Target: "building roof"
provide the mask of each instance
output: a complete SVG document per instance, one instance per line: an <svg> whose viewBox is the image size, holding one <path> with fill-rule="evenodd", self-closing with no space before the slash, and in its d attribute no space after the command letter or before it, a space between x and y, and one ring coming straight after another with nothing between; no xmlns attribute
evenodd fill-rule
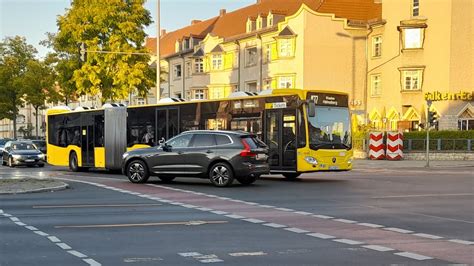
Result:
<svg viewBox="0 0 474 266"><path fill-rule="evenodd" d="M167 33L160 38L160 53L161 57L165 57L175 53L175 42L181 40L183 37L192 35L204 38L207 34L211 33L216 36L227 38L246 33L246 22L249 17L255 17L261 14L266 14L270 11L287 16L291 15L297 12L301 5L305 4L312 9L318 12L325 13L334 13L336 17L343 18L360 22L367 22L381 19L382 9L382 4L377 4L372 0L259 0L255 4L205 20L193 24L175 31ZM146 42L146 46L152 53L156 53L156 38L147 38Z"/></svg>

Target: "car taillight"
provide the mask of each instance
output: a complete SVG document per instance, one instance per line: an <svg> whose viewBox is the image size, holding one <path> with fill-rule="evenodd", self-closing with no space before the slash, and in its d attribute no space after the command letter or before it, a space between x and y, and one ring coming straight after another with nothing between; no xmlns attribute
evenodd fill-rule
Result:
<svg viewBox="0 0 474 266"><path fill-rule="evenodd" d="M240 153L240 156L245 157L256 157L256 154L252 152L250 147L248 143L247 143L245 139L243 139L241 140L244 146L244 151L243 149Z"/></svg>

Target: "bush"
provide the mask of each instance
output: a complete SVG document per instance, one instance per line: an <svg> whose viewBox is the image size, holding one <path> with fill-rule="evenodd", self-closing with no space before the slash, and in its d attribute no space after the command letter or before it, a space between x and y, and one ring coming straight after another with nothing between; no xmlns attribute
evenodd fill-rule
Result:
<svg viewBox="0 0 474 266"><path fill-rule="evenodd" d="M430 131L430 138L433 139L474 139L474 130L464 131L444 130L442 131ZM404 132L404 139L425 139L426 137L426 132L424 131L414 131L412 132Z"/></svg>

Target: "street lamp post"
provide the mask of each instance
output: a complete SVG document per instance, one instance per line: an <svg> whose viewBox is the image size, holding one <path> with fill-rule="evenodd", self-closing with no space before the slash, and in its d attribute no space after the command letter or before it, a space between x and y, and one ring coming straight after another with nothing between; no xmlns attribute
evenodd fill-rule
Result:
<svg viewBox="0 0 474 266"><path fill-rule="evenodd" d="M157 20L156 18L157 23L156 52L156 97L157 103L161 97L160 84L160 0L157 0Z"/></svg>

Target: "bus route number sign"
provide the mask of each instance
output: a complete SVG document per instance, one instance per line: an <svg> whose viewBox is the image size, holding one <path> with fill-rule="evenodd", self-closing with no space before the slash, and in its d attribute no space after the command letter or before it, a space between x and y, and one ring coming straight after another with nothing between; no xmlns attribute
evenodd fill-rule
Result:
<svg viewBox="0 0 474 266"><path fill-rule="evenodd" d="M271 107L272 109L276 109L287 108L287 103L285 102L275 102L274 104L273 102Z"/></svg>

